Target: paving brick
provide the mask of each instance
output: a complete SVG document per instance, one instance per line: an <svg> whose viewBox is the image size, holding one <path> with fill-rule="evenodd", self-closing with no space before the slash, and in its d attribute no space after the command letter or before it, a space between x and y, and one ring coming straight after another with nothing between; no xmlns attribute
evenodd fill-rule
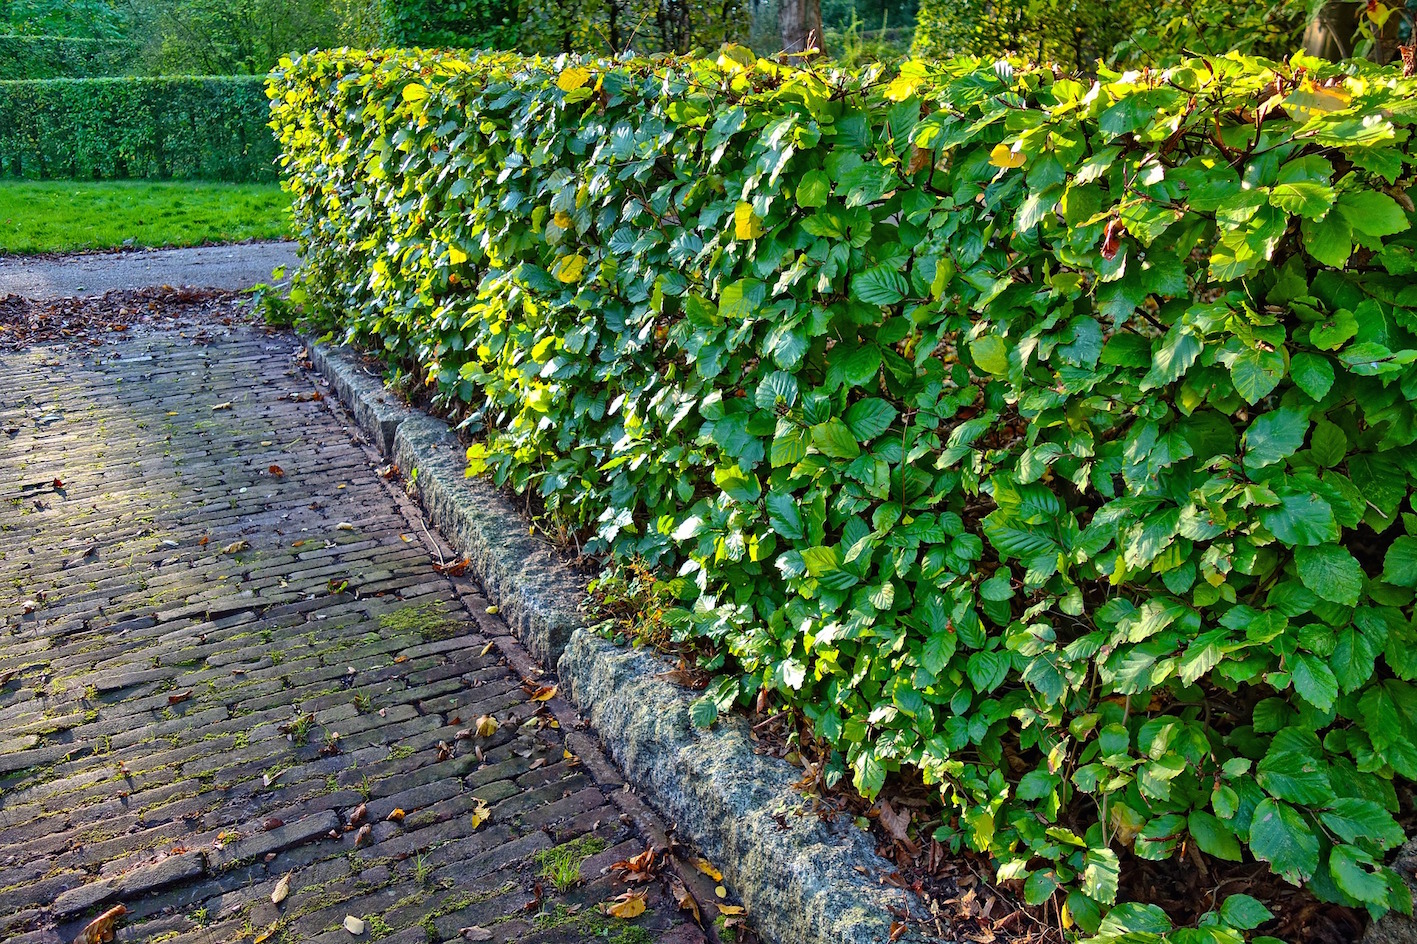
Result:
<svg viewBox="0 0 1417 944"><path fill-rule="evenodd" d="M0 940L40 944L72 940L95 911L121 901L129 910L119 940L230 944L274 924L288 939L346 941L344 914L381 918L392 944L422 944L429 921L444 941L471 923L571 942L573 929L544 927L565 895L548 888L537 919L522 912L539 880L535 852L593 832L629 849L644 846L607 800L602 786L563 757L569 737L519 725L537 712L516 674L467 615L453 580L436 572L418 525L330 401L309 399L318 386L293 358L297 339L239 325L209 325L194 333L134 332L94 348L54 347L1 355L0 424L20 428L0 446L0 675L16 672L0 697ZM456 739L484 711L504 722L493 738ZM637 922L650 929L684 927L671 903ZM269 893L289 873L292 893L277 906ZM347 816L363 802L368 819L350 829ZM491 819L474 824L472 812L491 806Z"/></svg>

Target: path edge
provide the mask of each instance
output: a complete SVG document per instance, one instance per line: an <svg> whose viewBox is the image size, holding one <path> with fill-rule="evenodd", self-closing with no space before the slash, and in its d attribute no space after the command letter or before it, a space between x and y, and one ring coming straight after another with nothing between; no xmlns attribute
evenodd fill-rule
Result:
<svg viewBox="0 0 1417 944"><path fill-rule="evenodd" d="M782 760L755 754L744 718L722 718L711 730L696 729L688 719L693 693L663 678L672 667L652 653L614 644L588 631L581 609L585 583L560 561L558 552L535 537L524 514L487 480L466 478L463 446L449 425L401 402L354 350L303 337L316 371L328 381L373 444L398 466L408 486L445 539L464 557L505 622L538 662L556 668L562 688L587 718L628 781L634 783L647 801L720 868L762 935L778 944L889 944L894 915L922 915L917 898L882 882L896 868L876 853L870 835L840 816L830 823L819 818L793 786L801 771ZM925 941L913 932L898 941Z"/></svg>

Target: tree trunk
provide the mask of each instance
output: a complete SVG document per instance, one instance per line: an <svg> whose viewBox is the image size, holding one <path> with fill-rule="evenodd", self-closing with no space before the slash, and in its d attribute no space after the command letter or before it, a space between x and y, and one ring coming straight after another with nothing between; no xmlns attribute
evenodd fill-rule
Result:
<svg viewBox="0 0 1417 944"><path fill-rule="evenodd" d="M820 0L779 0L778 11L778 19L783 51L788 52L802 52L810 48L821 49L823 45Z"/></svg>
<svg viewBox="0 0 1417 944"><path fill-rule="evenodd" d="M1317 15L1309 22L1304 35L1304 51L1310 55L1338 62L1352 55L1353 38L1358 26L1358 18L1365 4L1343 0L1332 0L1323 6Z"/></svg>

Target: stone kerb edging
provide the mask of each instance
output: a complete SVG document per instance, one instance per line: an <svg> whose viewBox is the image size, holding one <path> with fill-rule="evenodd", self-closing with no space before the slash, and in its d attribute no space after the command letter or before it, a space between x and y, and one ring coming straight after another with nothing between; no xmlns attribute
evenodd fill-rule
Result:
<svg viewBox="0 0 1417 944"><path fill-rule="evenodd" d="M488 597L527 649L546 666L555 666L563 689L585 714L630 783L714 863L737 890L760 933L777 944L888 944L894 912L920 912L915 897L880 882L894 867L875 853L870 836L841 817L831 823L819 819L792 785L801 773L786 762L754 753L744 719L724 717L710 730L696 729L688 719L693 694L662 677L671 667L649 652L618 646L587 631L580 607L584 586L529 529L526 518L489 482L465 477L464 449L447 424L401 404L352 352L307 340L313 363L349 408L362 430L399 466L445 539L468 559ZM902 940L923 941L913 933Z"/></svg>

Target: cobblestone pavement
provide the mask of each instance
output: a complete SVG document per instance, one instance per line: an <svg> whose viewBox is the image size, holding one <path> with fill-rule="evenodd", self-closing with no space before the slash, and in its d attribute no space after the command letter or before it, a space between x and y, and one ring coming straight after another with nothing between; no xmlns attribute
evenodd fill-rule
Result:
<svg viewBox="0 0 1417 944"><path fill-rule="evenodd" d="M200 333L152 332L97 347L51 347L0 356L0 937L12 942L72 941L94 917L120 904L119 941L524 941L699 942L663 881L648 882L647 912L631 922L594 909L627 889L605 866L646 849L646 820L561 698L536 699L541 681L468 580L439 573L435 553L394 478L381 479L374 458L300 365L294 337L237 325ZM364 922L362 935L345 928L347 917Z"/></svg>

